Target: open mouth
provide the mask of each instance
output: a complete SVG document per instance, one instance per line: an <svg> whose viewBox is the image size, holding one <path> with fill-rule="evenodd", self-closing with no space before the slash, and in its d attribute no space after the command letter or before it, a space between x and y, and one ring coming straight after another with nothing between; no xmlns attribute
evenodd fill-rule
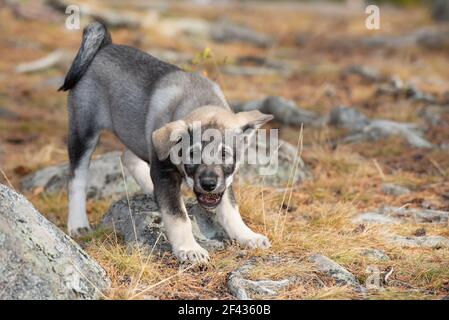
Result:
<svg viewBox="0 0 449 320"><path fill-rule="evenodd" d="M214 208L220 203L222 196L222 194L218 193L200 193L202 194L197 194L197 199L200 205L208 209Z"/></svg>

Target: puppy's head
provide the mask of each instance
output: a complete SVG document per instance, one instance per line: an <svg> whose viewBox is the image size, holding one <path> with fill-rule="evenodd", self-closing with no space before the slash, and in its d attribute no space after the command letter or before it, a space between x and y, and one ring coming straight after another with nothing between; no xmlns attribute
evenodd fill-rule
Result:
<svg viewBox="0 0 449 320"><path fill-rule="evenodd" d="M256 110L252 111L236 113L221 108L210 106L206 106L196 110L183 119L169 123L152 133L153 146L159 160L163 161L169 158L183 176L187 184L194 192L200 205L206 209L211 210L218 206L227 187L232 183L234 174L238 167L238 161L247 143L240 143L246 139L258 128L273 118L273 116L264 114Z"/></svg>

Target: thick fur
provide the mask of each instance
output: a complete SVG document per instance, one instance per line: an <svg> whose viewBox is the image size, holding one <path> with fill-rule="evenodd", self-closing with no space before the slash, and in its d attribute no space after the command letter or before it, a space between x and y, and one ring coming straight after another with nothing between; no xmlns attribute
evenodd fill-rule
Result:
<svg viewBox="0 0 449 320"><path fill-rule="evenodd" d="M257 111L233 113L226 101L218 85L199 74L186 72L173 65L163 62L150 55L131 47L113 44L106 28L101 23L94 23L85 28L81 47L70 69L60 90L70 90L68 97L69 121L68 147L71 176L69 182L69 211L68 228L70 234L75 235L81 231L89 228L85 204L89 162L98 140L100 133L104 130L112 131L128 149L122 158L125 165L145 192L149 192L153 190L161 210L167 233L175 255L182 261L204 261L208 259L207 252L194 240L191 230L191 225L181 195L181 185L188 177L168 159L164 159L157 155L167 141L164 132L176 123L187 125L195 120L232 125L262 124L272 118ZM253 233L243 222L237 208L233 203L232 191L230 188L218 210L224 225L232 237L246 245L257 247L266 247L269 243L266 237Z"/></svg>

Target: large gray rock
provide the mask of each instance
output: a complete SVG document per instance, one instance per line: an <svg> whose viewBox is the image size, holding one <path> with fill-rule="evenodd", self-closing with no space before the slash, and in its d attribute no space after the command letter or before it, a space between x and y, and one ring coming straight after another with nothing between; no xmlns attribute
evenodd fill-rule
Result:
<svg viewBox="0 0 449 320"><path fill-rule="evenodd" d="M418 148L432 148L434 145L423 137L423 130L417 125L413 123L403 123L389 120L377 119L369 119L355 109L344 107L336 107L331 112L329 123L333 125L351 130L349 135L342 139L342 143L352 143L364 141L373 141L392 136L400 136L408 142L412 146Z"/></svg>
<svg viewBox="0 0 449 320"><path fill-rule="evenodd" d="M47 220L21 195L1 184L0 186L0 299L95 299L103 297L101 292L107 289L110 283L105 271L93 260L71 239L59 229Z"/></svg>
<svg viewBox="0 0 449 320"><path fill-rule="evenodd" d="M277 295L279 291L291 285L296 281L295 277L291 277L279 280L264 279L254 280L248 279L251 271L257 264L257 259L253 258L245 263L239 268L233 271L229 275L227 285L232 295L239 300L250 300L256 296L259 298L262 297L272 297ZM263 259L264 264L282 263L282 258L274 256L276 257L267 257Z"/></svg>
<svg viewBox="0 0 449 320"><path fill-rule="evenodd" d="M129 203L127 198L122 199L112 205L100 224L101 228L107 228L113 230L129 245L133 245L137 244L150 251L158 252L162 252L170 250L170 245L165 235L165 231L157 202L152 194L138 194L129 198ZM225 232L215 220L215 216L205 210L197 204L195 200L189 199L186 204L187 210L192 221L192 231L198 243L208 250L223 249L228 238Z"/></svg>
<svg viewBox="0 0 449 320"><path fill-rule="evenodd" d="M87 198L103 198L113 196L122 196L125 192L125 186L122 173L122 168L120 162L120 152L111 152L102 155L91 161L88 178L88 185ZM29 175L23 178L22 183L22 187L24 191L32 191L38 188L42 188L46 193L53 194L66 190L69 174L69 168L68 164L63 164L45 168ZM128 192L132 193L140 189L135 182L131 175L127 173L126 168L124 168Z"/></svg>

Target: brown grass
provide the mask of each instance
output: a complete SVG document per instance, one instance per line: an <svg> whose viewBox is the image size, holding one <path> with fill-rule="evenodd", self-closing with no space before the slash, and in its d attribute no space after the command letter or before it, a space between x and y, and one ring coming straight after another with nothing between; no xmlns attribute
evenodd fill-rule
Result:
<svg viewBox="0 0 449 320"><path fill-rule="evenodd" d="M348 269L363 283L368 276L367 267L376 266L383 276L393 270L382 289L370 291L369 299L435 299L449 294L449 249L396 248L384 240L388 234L412 235L417 228L425 227L427 234L449 236L448 226L411 223L392 226L370 226L364 229L349 222L355 214L386 204L420 206L423 200L431 200L438 209L449 210L449 204L443 193L448 193L449 158L444 150L423 151L410 148L403 140L394 137L377 142L333 146L332 142L346 133L331 127L311 128L305 126L302 137L303 158L316 178L298 186L293 186L284 193L268 186L256 186L240 183L236 189L242 215L250 227L269 236L274 246L266 251L243 250L235 245L224 251L214 253L209 267L204 270L191 269L180 271L173 255L151 255L136 248L128 248L112 232L99 232L78 241L105 268L113 283L111 290L106 295L106 299L233 299L226 286L228 274L253 256L279 255L286 261L280 265L257 264L250 277L279 279L292 276L298 277L299 281L280 292L276 299L352 299L361 297L350 288L337 286L331 278L315 271L307 260L312 253L320 253L328 256ZM422 105L405 100L397 101L374 97L376 86L356 79L343 80L339 71L345 66L355 63L368 64L386 74L397 74L406 79L417 78L421 88L439 94L448 90L449 62L442 52L414 48L390 52L387 57L375 52L355 51L348 53L323 49L323 45L332 40L361 36L368 33L360 16L334 17L306 10L299 12L280 7L281 15L269 8L194 8L177 5L168 14L175 16L193 16L210 19L226 16L278 37L279 41L273 48L263 49L241 44L218 44L207 41L200 43L181 37L169 39L153 29L113 30L114 41L133 45L138 39L143 50L159 47L197 54L209 47L216 61L232 61L241 54L286 59L298 68L293 76L239 77L220 74L209 60L187 66L193 70L204 71L222 85L229 100L257 99L269 95L277 95L292 99L301 106L325 115L337 104L358 106L366 115L401 121L421 122L416 112ZM38 58L58 48L77 50L81 34L65 32L61 26L41 21L27 21L16 19L9 10L1 10L0 17L3 23L0 38L0 105L21 115L17 120L0 119L0 157L0 183L10 183L20 190L20 180L23 174L49 165L66 161L66 118L65 95L55 92L56 87L44 84L46 79L63 76L66 70L56 68L40 73L19 76L13 71L16 64ZM429 22L424 10L414 8L407 12L385 10L385 27L380 33L390 34L410 31L410 25L418 27ZM61 228L65 228L67 202L65 193L52 196L37 193L26 195L42 213ZM392 182L409 187L413 192L400 198L381 194L380 186L383 182ZM89 219L96 225L111 203L110 199L88 202ZM361 254L365 248L383 249L391 258L389 262L372 261ZM97 153L124 148L111 134L104 134ZM429 131L428 138L437 143L448 142L449 132L444 124ZM294 144L298 142L299 128L281 127L281 137ZM306 46L295 46L296 34L311 34ZM289 210L282 209L282 203L288 204Z"/></svg>

